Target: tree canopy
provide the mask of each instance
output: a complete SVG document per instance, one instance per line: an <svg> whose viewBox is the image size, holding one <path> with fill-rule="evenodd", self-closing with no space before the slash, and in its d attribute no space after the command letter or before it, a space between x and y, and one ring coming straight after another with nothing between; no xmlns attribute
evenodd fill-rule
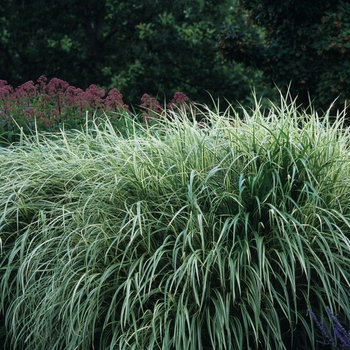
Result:
<svg viewBox="0 0 350 350"><path fill-rule="evenodd" d="M169 0L165 1L143 0L124 1L114 0L34 0L30 1L18 0L3 0L0 5L0 20L2 31L0 38L0 77L15 86L29 80L36 80L39 76L44 75L49 78L57 77L84 89L92 83L108 88L118 88L123 94L128 103L137 103L145 92L162 97L171 96L178 90L204 103L210 102L209 92L215 99L223 96L232 101L244 99L250 92L250 82L254 81L255 75L249 70L243 71L239 65L228 66L223 64L217 54L216 42L220 27L227 22L234 11L235 0Z"/></svg>
<svg viewBox="0 0 350 350"><path fill-rule="evenodd" d="M293 94L299 96L299 101L305 105L309 104L309 96L318 107L327 108L337 97L339 105L345 103L350 94L350 2L338 0L277 0L240 0L236 11L246 11L246 22L242 25L229 25L220 33L218 45L222 56L229 61L241 62L250 67L262 70L266 80L284 90L290 83Z"/></svg>

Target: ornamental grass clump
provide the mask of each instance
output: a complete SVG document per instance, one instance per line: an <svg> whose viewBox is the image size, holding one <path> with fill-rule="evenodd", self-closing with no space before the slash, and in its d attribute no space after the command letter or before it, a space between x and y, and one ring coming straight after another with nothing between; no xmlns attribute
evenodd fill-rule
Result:
<svg viewBox="0 0 350 350"><path fill-rule="evenodd" d="M68 131L45 138L44 134L0 151L2 190L0 196L0 313L5 314L9 342L14 349L82 349L177 349L300 349L307 344L312 349L316 348L316 330L307 309L325 317L327 305L336 313L348 314L350 274L350 177L349 134L340 117L332 124L325 118L301 113L284 101L279 108L273 105L267 117L259 107L240 120L232 109L221 116L208 110L199 124L174 112L171 118L159 118L156 124L135 127L128 137L123 137L106 121L105 127L88 128L86 132Z"/></svg>

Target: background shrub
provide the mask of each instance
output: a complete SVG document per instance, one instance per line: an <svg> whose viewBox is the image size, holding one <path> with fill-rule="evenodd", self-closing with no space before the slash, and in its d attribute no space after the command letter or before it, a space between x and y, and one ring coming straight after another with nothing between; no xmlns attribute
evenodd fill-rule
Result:
<svg viewBox="0 0 350 350"><path fill-rule="evenodd" d="M61 0L59 4L54 1L36 2L28 2L24 5L22 1L4 0L0 2L0 21L1 25L0 48L0 79L4 79L16 86L35 79L42 74L51 79L57 76L84 90L94 83L107 89L118 88L127 98L127 103L136 107L141 96L146 92L151 95L170 100L174 91L182 91L201 103L211 104L212 100L208 92L216 99L220 97L224 106L224 97L232 101L249 102L245 100L250 93L252 84L262 93L264 87L260 89L261 75L238 64L225 65L217 54L215 45L219 31L223 24L241 21L240 17L233 16L237 0L187 0L167 1L135 0L131 1L111 0ZM270 99L274 95L268 91Z"/></svg>
<svg viewBox="0 0 350 350"><path fill-rule="evenodd" d="M311 100L317 108L325 110L337 98L337 108L341 109L348 104L350 90L349 79L350 51L350 5L348 1L338 0L331 1L325 0L292 1L248 0L240 0L235 9L237 18L242 11L246 16L246 24L239 21L226 25L219 36L218 47L223 58L242 63L247 67L263 71L263 79L266 83L275 85L281 89L285 89L290 83L290 89L299 102L305 108L309 106Z"/></svg>

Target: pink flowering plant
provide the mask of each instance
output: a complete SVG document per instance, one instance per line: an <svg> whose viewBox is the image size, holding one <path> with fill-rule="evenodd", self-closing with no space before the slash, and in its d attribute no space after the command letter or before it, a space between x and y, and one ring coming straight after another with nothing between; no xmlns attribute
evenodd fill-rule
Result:
<svg viewBox="0 0 350 350"><path fill-rule="evenodd" d="M188 112L192 112L192 108L194 107L196 103L194 101L190 101L189 97L183 93L181 92L176 92L174 95L173 99L167 105L167 109L170 110L180 112L184 112L186 115Z"/></svg>
<svg viewBox="0 0 350 350"><path fill-rule="evenodd" d="M72 86L67 82L58 78L54 78L47 82L47 77L41 76L36 83L29 81L19 86L15 89L4 80L0 80L0 136L2 141L9 142L15 141L18 134L21 129L26 133L32 132L36 128L40 131L52 131L59 130L64 124L65 128L80 128L93 113L98 113L103 112L108 113L109 119L117 124L120 116L121 115L131 114L129 108L123 101L123 96L117 89L113 89L106 93L104 89L100 88L93 84L88 87L85 91L79 88Z"/></svg>
<svg viewBox="0 0 350 350"><path fill-rule="evenodd" d="M176 92L172 100L167 104L165 108L161 106L159 102L156 98L152 97L147 94L144 94L141 99L142 104L140 106L142 113L142 119L147 125L152 121L159 119L159 117L165 116L166 118L171 119L173 113L179 113L182 115L186 115L188 116L196 114L196 103L190 100L188 96L181 92Z"/></svg>
<svg viewBox="0 0 350 350"><path fill-rule="evenodd" d="M59 131L64 125L64 129L79 129L97 112L99 117L108 114L108 118L112 125L121 131L131 128L128 118L120 118L121 116L131 115L128 105L124 103L123 96L118 89L114 88L107 92L94 84L90 85L86 90L72 86L67 82L58 78L54 78L49 81L45 76L40 76L36 83L28 81L14 89L6 80L0 80L0 142L5 143L16 141L21 130L28 134L36 130L41 131ZM135 119L139 119L147 125L163 116L171 120L174 113L190 116L196 115L196 103L192 101L183 92L176 92L170 102L163 107L157 99L145 93L141 99L140 111L139 115L134 115Z"/></svg>

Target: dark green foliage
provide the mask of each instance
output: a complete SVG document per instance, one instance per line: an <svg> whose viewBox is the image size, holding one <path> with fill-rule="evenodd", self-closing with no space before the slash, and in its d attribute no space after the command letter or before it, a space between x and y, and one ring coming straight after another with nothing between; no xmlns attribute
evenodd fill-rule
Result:
<svg viewBox="0 0 350 350"><path fill-rule="evenodd" d="M349 75L350 55L350 4L344 1L315 0L311 1L300 1L287 0L281 1L261 0L240 0L240 11L245 10L246 26L227 26L219 36L219 44L220 52L226 59L244 63L248 66L263 70L266 81L276 84L284 90L292 80L292 93L299 96L299 100L305 107L309 105L309 94L319 107L326 108L339 96L338 104L344 104L350 93Z"/></svg>
<svg viewBox="0 0 350 350"><path fill-rule="evenodd" d="M230 69L222 64L215 47L216 39L220 28L232 11L235 0L203 1L199 0L161 1L140 0L136 1L98 0L85 0L39 1L3 0L0 5L0 25L3 29L0 38L0 79L6 79L13 87L29 80L35 81L39 76L44 75L50 79L56 77L68 81L73 85L84 89L93 83L106 88L118 88L124 95L128 103L139 104L141 96L145 93L155 96L170 98L176 91L182 91L198 102L210 104L212 102L208 92L216 99L224 96L232 102L241 101L250 93L251 83L258 84L256 75L236 65Z"/></svg>
<svg viewBox="0 0 350 350"><path fill-rule="evenodd" d="M3 346L5 342L6 335L6 331L4 323L4 317L1 313L0 316L0 346Z"/></svg>

